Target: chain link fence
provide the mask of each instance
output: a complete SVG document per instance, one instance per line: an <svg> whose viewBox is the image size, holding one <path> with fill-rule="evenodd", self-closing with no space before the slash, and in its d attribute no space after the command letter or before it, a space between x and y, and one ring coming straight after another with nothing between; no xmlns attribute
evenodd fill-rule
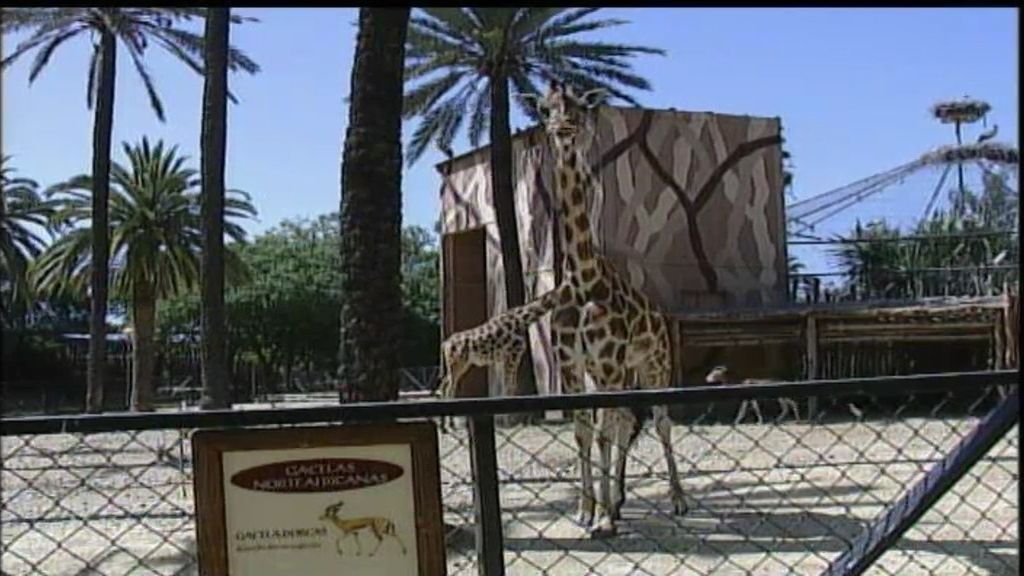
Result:
<svg viewBox="0 0 1024 576"><path fill-rule="evenodd" d="M662 449L649 418L630 451L626 474L626 497L617 537L593 540L575 520L580 482L573 425L566 419L496 429L495 443L507 574L821 574L880 515L998 405L1001 395L995 386L929 389L925 392L836 397L835 387L816 389L816 409L809 416L807 398L798 398L802 419L784 418L769 388L758 388L763 423L751 418L734 423L741 395L674 406L673 444L690 512L673 516ZM88 433L13 434L17 419L5 420L2 441L2 574L197 574L189 430L172 428ZM1016 425L869 569L868 574L1019 574L1018 434ZM467 427L458 425L440 434L439 451L449 574L478 574L475 540L474 484ZM322 418L292 425L324 423Z"/></svg>

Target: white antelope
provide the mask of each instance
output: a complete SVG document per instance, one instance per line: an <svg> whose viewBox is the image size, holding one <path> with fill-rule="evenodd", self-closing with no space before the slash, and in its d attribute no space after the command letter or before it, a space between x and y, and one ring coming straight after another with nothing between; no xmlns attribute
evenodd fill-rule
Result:
<svg viewBox="0 0 1024 576"><path fill-rule="evenodd" d="M356 555L361 555L362 550L358 535L360 531L369 529L378 541L374 550L370 552L368 556L373 556L380 547L385 536L389 536L395 539L401 547L403 555L407 553L406 547L397 534L394 522L387 518L376 517L339 518L337 513L344 504L343 500L326 507L319 520L331 523L341 534L336 541L337 554L343 554L340 541L351 535L355 538L357 549Z"/></svg>
<svg viewBox="0 0 1024 576"><path fill-rule="evenodd" d="M705 377L705 382L709 384L725 384L729 383L728 367L719 365L712 369ZM753 408L758 424L763 422L762 415L757 400L752 398L743 400L735 422L737 424L741 422L746 414L748 408ZM784 418L792 408L796 421L800 420L798 404L793 399L785 397L777 398L781 408L780 420ZM777 382L776 380L764 379L746 379L742 381L741 385L747 385Z"/></svg>

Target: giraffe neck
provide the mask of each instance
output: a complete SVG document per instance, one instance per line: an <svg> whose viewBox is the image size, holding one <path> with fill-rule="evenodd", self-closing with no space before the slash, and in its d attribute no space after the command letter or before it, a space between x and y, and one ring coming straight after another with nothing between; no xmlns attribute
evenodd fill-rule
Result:
<svg viewBox="0 0 1024 576"><path fill-rule="evenodd" d="M530 302L516 309L516 320L520 323L524 325L532 324L538 320L557 305L562 298L562 293L564 289L564 285L555 288L547 292Z"/></svg>
<svg viewBox="0 0 1024 576"><path fill-rule="evenodd" d="M564 256L563 273L566 279L573 279L583 288L593 284L599 276L599 269L595 251L595 245L586 204L586 195L594 189L594 178L589 169L585 156L569 142L560 142L556 147L556 162L558 177L557 187L561 213L560 230Z"/></svg>

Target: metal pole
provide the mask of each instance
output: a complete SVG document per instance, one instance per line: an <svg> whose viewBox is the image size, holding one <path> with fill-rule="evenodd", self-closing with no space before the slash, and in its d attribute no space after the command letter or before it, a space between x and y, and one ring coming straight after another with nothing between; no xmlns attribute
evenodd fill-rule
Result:
<svg viewBox="0 0 1024 576"><path fill-rule="evenodd" d="M478 573L482 576L504 576L503 538L497 472L494 419L491 414L470 416L468 422L471 447L471 459L474 482L475 539L478 562Z"/></svg>

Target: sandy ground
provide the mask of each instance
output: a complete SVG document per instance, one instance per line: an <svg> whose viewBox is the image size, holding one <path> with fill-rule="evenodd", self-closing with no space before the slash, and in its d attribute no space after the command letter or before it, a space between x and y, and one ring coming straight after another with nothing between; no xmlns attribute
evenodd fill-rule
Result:
<svg viewBox="0 0 1024 576"><path fill-rule="evenodd" d="M806 424L675 426L675 454L691 511L683 517L672 517L661 446L649 424L631 452L627 498L616 538L592 541L573 520L579 486L572 429L565 423L498 429L498 443L507 574L717 574L818 574L877 516L973 425L975 420L909 418L891 421ZM193 501L187 438L182 431L2 438L2 574L195 574ZM896 548L885 553L869 574L1018 574L1018 433L1015 428L904 537ZM469 451L464 428L441 437L442 488L446 523L454 527L448 538L449 574L477 574L473 548L473 515Z"/></svg>

